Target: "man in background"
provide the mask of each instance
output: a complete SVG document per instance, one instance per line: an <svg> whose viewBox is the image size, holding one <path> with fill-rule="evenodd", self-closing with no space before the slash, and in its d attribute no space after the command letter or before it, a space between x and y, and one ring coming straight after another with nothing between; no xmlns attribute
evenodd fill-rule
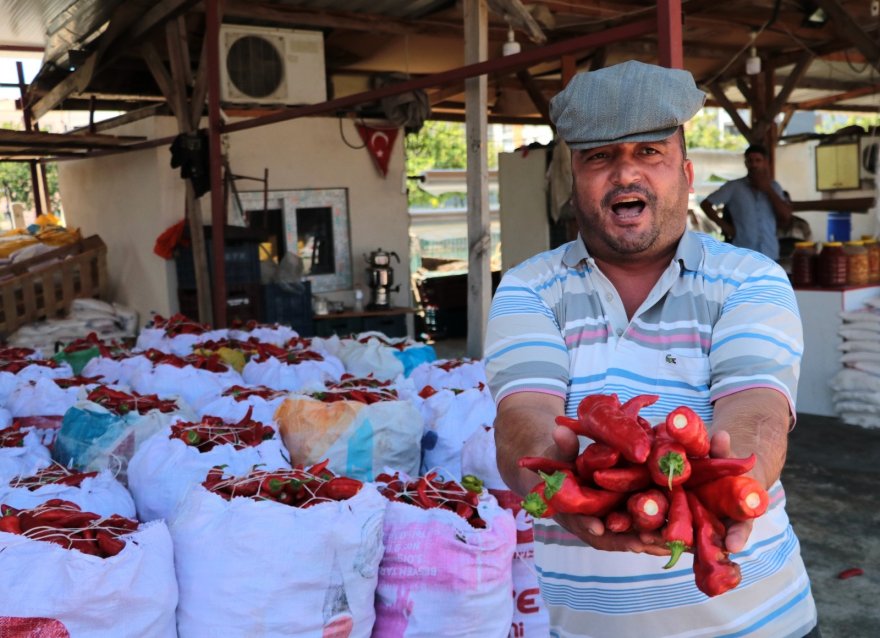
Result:
<svg viewBox="0 0 880 638"><path fill-rule="evenodd" d="M769 156L765 146L751 145L745 151L746 176L726 183L703 200L700 205L708 217L719 226L726 240L736 246L755 250L775 260L779 260L779 244L777 236L777 228L787 229L792 219L793 209L780 184L771 178ZM720 216L718 208L724 206L724 216Z"/></svg>

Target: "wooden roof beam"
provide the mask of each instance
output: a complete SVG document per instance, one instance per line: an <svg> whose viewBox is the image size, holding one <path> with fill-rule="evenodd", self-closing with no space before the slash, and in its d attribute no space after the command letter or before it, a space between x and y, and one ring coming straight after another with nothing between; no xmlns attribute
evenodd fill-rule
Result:
<svg viewBox="0 0 880 638"><path fill-rule="evenodd" d="M865 56L866 60L876 69L880 72L880 47L872 37L868 35L856 21L837 0L814 0L817 5L822 8L829 17L835 29L842 38L854 44L857 49Z"/></svg>

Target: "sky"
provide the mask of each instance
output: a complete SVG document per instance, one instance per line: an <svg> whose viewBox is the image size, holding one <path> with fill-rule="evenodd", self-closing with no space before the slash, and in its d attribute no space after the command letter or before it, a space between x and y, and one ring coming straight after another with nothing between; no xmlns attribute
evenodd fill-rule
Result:
<svg viewBox="0 0 880 638"><path fill-rule="evenodd" d="M32 57L36 54L7 54L0 54L0 84L18 84L18 79L16 62L21 61L23 65L23 69L25 78L25 82L29 82L36 74L39 69L41 58L40 56ZM0 87L0 99L17 99L20 95L18 88L14 87L8 88L4 87ZM23 57L26 55L30 57Z"/></svg>

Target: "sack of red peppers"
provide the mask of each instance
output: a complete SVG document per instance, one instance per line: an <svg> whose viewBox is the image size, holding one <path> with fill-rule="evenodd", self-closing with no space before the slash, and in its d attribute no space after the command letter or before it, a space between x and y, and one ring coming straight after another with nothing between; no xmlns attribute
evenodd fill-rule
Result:
<svg viewBox="0 0 880 638"><path fill-rule="evenodd" d="M321 391L301 396L291 396L282 403L275 416L283 440L293 462L307 464L328 458L332 470L363 480L371 480L387 467L413 475L418 473L420 461L420 445L423 429L422 419L416 407L410 402L400 399L395 388L383 386L375 387L376 379L346 379Z"/></svg>
<svg viewBox="0 0 880 638"><path fill-rule="evenodd" d="M256 465L271 470L289 465L281 440L274 427L252 418L249 410L241 419L227 420L211 414L191 420L178 420L155 434L140 446L128 464L128 484L134 498L140 520L172 519L177 508L191 487L204 480L207 470L216 465L225 466L230 473L241 473Z"/></svg>
<svg viewBox="0 0 880 638"><path fill-rule="evenodd" d="M225 389L218 398L197 407L198 416L213 415L220 415L227 419L240 419L252 408L252 419L271 424L274 420L274 414L280 405L288 395L287 391L270 388L265 386L234 385Z"/></svg>
<svg viewBox="0 0 880 638"><path fill-rule="evenodd" d="M385 549L380 568L376 597L376 623L373 638L440 638L446 636L509 636L513 614L512 558L516 544L516 533L512 513L500 507L494 497L483 490L481 481L473 476L464 476L460 482L440 479L435 473L410 478L399 474L376 476L381 491L389 500L383 534Z"/></svg>
<svg viewBox="0 0 880 638"><path fill-rule="evenodd" d="M220 466L209 470L184 501L170 527L174 542L180 597L177 616L180 638L215 636L344 636L370 638L376 616L374 603L379 563L383 553L382 530L387 500L378 493L375 485L332 474L325 463L269 471L259 468L235 476Z"/></svg>
<svg viewBox="0 0 880 638"><path fill-rule="evenodd" d="M49 450L41 443L39 435L35 432L28 431L18 423L14 422L10 426L0 429L0 482L11 479L20 475L29 475L47 466L52 462Z"/></svg>
<svg viewBox="0 0 880 638"><path fill-rule="evenodd" d="M74 503L58 499L51 499L38 506L22 509L0 503L0 573L6 574L8 583L0 597L0 627L21 627L23 619L43 620L40 626L58 632L46 635L88 636L92 638L117 638L120 634L120 619L124 620L125 634L153 638L176 638L175 611L178 599L171 538L163 521L145 525L121 515L106 516L81 509ZM33 636L36 632L11 634Z"/></svg>
<svg viewBox="0 0 880 638"><path fill-rule="evenodd" d="M70 408L65 414L52 451L53 458L62 465L88 470L111 469L123 484L127 484L127 463L140 445L151 436L165 427L174 419L191 414L189 407L184 403L174 399L162 399L154 394L143 394L133 391L124 391L114 387L102 385L90 390L85 400Z"/></svg>
<svg viewBox="0 0 880 638"><path fill-rule="evenodd" d="M494 427L483 426L478 428L465 442L462 448L461 459L462 472L480 477L489 493L493 495L501 506L513 515L516 529L516 547L512 563L512 577L514 608L511 626L511 636L517 638L546 638L550 631L548 614L540 592L534 558L534 531L532 516L522 508L521 498L506 486L497 467Z"/></svg>
<svg viewBox="0 0 880 638"><path fill-rule="evenodd" d="M106 516L117 514L129 518L134 518L136 514L134 502L130 493L108 470L85 472L67 468L56 462L29 475L21 475L0 483L0 502L21 509L33 508L51 499L57 499L72 502L84 510Z"/></svg>
<svg viewBox="0 0 880 638"><path fill-rule="evenodd" d="M672 569L684 552L692 552L696 587L708 596L718 596L736 587L742 579L740 566L730 559L724 545L726 529L723 521L746 521L762 516L769 506L769 495L759 483L747 474L756 464L755 454L745 458L709 458L710 438L703 420L687 406L680 406L667 415L665 421L654 428L637 413L660 398L656 395L639 395L622 404L616 394L586 396L578 406L578 418L558 417L557 423L593 440L572 464L539 457L522 457L519 466L536 471L542 478L525 500L523 506L535 517L550 517L556 513L589 515L602 518L607 531L621 533L635 531L660 532L672 554L663 568Z"/></svg>

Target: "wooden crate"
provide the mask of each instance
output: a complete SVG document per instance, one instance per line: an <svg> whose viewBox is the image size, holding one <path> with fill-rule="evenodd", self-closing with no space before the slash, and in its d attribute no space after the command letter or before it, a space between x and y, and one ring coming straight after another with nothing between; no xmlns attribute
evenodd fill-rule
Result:
<svg viewBox="0 0 880 638"><path fill-rule="evenodd" d="M62 246L38 256L15 263L0 270L0 336L7 337L22 325L45 319L57 318L67 314L74 299L79 298L97 298L107 300L108 288L106 246L99 236L93 235L72 244Z"/></svg>

